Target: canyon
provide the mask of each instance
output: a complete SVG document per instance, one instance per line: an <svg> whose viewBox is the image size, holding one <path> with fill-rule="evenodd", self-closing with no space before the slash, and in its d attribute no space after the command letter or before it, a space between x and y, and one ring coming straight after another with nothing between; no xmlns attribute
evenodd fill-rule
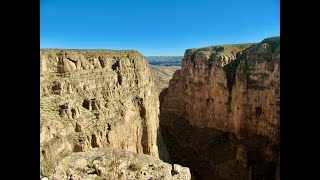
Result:
<svg viewBox="0 0 320 180"><path fill-rule="evenodd" d="M258 43L219 45L186 50L180 66L160 66L148 65L147 59L136 50L90 50L68 49L40 49L40 178L45 179L179 179L183 180L220 179L230 180L237 179L280 179L280 37L270 37Z"/></svg>

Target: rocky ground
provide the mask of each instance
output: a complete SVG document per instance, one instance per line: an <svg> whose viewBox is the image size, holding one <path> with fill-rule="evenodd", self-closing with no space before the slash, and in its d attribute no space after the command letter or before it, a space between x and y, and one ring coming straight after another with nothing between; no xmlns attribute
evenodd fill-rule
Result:
<svg viewBox="0 0 320 180"><path fill-rule="evenodd" d="M57 180L63 179L78 180L100 179L111 180L116 179L127 180L146 179L179 180L186 180L191 178L188 168L175 164L172 165L164 162L155 157L150 156L143 154L137 154L129 151L117 149L104 148L100 150L96 149L84 152L73 153L72 155L65 157L60 161L52 172L49 173L50 179Z"/></svg>

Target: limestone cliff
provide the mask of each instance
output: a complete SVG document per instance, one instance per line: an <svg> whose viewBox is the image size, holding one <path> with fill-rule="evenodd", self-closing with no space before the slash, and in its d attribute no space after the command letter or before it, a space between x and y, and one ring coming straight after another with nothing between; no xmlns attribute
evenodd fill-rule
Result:
<svg viewBox="0 0 320 180"><path fill-rule="evenodd" d="M267 43L273 40L267 39L261 43L253 45L251 44L229 45L196 49L190 49L186 51L182 64L182 69L174 74L173 80L171 80L163 110L177 114L184 117L193 125L200 127L212 127L224 131L233 132L239 137L244 137L256 134L266 136L275 141L278 141L279 131L279 111L280 67L280 49L279 44Z"/></svg>
<svg viewBox="0 0 320 180"><path fill-rule="evenodd" d="M217 178L231 178L266 177L266 171L274 171L277 161L279 143L280 111L280 37L266 38L261 43L247 44L225 45L186 50L182 64L181 70L177 70L169 84L168 90L161 108L161 118L160 123L169 142L169 148L176 149L170 152L180 157L173 156L180 162L185 161L184 165L188 165L192 169L200 169L206 166L212 172L198 172ZM242 166L231 174L227 173L237 166L237 161ZM185 155L177 155L174 151L183 151ZM186 155L190 158L198 158L201 160L187 160ZM265 165L272 169L259 168Z"/></svg>
<svg viewBox="0 0 320 180"><path fill-rule="evenodd" d="M112 148L123 149L137 153L142 153L154 156L159 158L159 152L158 148L163 148L159 127L159 107L158 92L150 73L146 58L136 51L126 50L127 51L104 50L75 50L41 49L40 54L41 67L40 73L40 157L42 162L51 162L51 164L57 162L70 153L88 151L94 148Z"/></svg>

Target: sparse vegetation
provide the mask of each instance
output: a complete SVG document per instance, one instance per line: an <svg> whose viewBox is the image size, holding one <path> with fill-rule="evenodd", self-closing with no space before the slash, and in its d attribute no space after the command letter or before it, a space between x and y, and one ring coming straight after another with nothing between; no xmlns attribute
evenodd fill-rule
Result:
<svg viewBox="0 0 320 180"><path fill-rule="evenodd" d="M142 167L141 164L137 163L131 163L128 168L128 169L132 171L136 171L141 170Z"/></svg>
<svg viewBox="0 0 320 180"><path fill-rule="evenodd" d="M49 163L44 161L40 163L40 175L44 177L49 177L51 173L52 174L54 171L54 167Z"/></svg>

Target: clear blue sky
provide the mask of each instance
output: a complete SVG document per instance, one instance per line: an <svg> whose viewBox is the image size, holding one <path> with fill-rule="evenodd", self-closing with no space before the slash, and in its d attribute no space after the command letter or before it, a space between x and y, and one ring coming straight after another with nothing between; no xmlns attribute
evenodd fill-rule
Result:
<svg viewBox="0 0 320 180"><path fill-rule="evenodd" d="M280 0L40 0L40 48L70 48L93 49L134 49L139 51L146 56L157 55L183 55L186 49L214 45L223 44L253 42L258 42L267 37L280 35Z"/></svg>

